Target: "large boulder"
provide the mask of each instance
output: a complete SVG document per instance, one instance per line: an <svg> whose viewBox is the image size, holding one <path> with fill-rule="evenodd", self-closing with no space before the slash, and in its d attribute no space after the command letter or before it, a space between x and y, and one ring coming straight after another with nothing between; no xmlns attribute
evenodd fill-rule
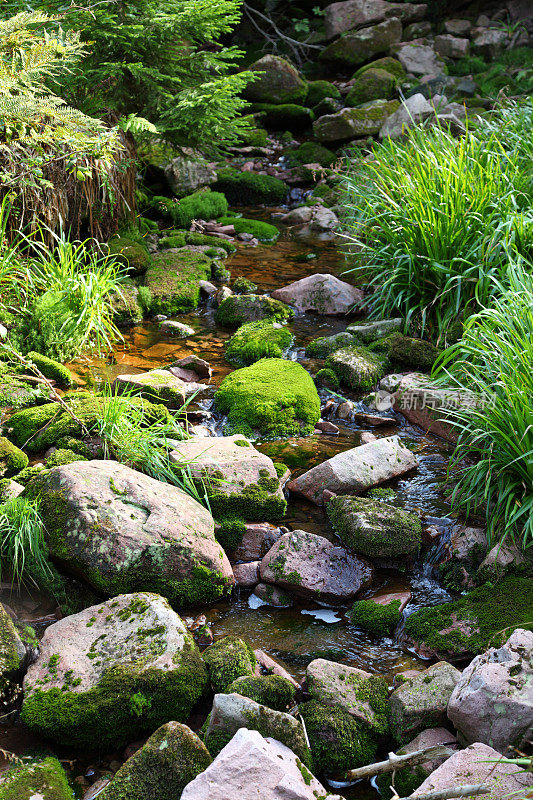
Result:
<svg viewBox="0 0 533 800"><path fill-rule="evenodd" d="M402 101L402 103L385 121L379 132L380 139L390 138L395 139L400 137L404 132L418 123L423 121L435 113L434 110L423 94L417 93Z"/></svg>
<svg viewBox="0 0 533 800"><path fill-rule="evenodd" d="M376 100L358 108L345 108L338 112L320 117L313 125L313 133L320 142L340 142L374 135L378 133L386 121L399 108L399 102L395 100Z"/></svg>
<svg viewBox="0 0 533 800"><path fill-rule="evenodd" d="M303 278L273 292L271 297L295 307L300 312L310 311L324 315L343 315L351 313L360 313L364 295L362 291L330 274L315 274Z"/></svg>
<svg viewBox="0 0 533 800"><path fill-rule="evenodd" d="M210 766L184 789L181 800L227 800L232 797L241 800L286 800L314 800L318 797L327 797L327 792L301 762L291 749L275 739L265 738L256 730L248 730L242 726L219 754ZM329 795L327 800L342 800L337 796Z"/></svg>
<svg viewBox="0 0 533 800"><path fill-rule="evenodd" d="M165 166L164 171L165 177L174 195L179 198L191 194L201 188L215 183L217 179L217 173L213 166L203 159L199 158L188 157L185 155L175 157Z"/></svg>
<svg viewBox="0 0 533 800"><path fill-rule="evenodd" d="M422 535L421 523L417 516L398 507L370 499L348 496L336 496L328 502L327 511L334 528L346 547L370 558L395 558L403 556L414 556L420 548Z"/></svg>
<svg viewBox="0 0 533 800"><path fill-rule="evenodd" d="M410 22L422 19L427 11L427 5L423 4L401 3L386 2L386 0L344 0L328 5L325 10L325 29L327 40L331 39L349 30L381 22L391 17L398 18L405 22Z"/></svg>
<svg viewBox="0 0 533 800"><path fill-rule="evenodd" d="M287 60L279 56L268 54L252 64L249 69L256 74L256 79L248 84L245 90L245 97L253 102L277 104L301 103L305 100L308 89L308 84L299 74L296 68Z"/></svg>
<svg viewBox="0 0 533 800"><path fill-rule="evenodd" d="M427 796L428 793L448 790L465 785L486 785L489 789L489 793L483 795L484 800L500 800L506 798L526 796L527 787L531 787L531 773L513 764L507 764L501 761L501 753L482 743L475 743L465 749L455 753L433 772L428 777L413 794L413 798Z"/></svg>
<svg viewBox="0 0 533 800"><path fill-rule="evenodd" d="M433 45L410 42L406 44L405 42L395 46L393 49L405 70L410 73L423 76L438 76L446 73L445 62L436 53Z"/></svg>
<svg viewBox="0 0 533 800"><path fill-rule="evenodd" d="M342 547L334 544L323 537L303 531L296 530L283 535L263 558L260 569L261 578L264 582L276 584L297 594L317 599L326 603L342 603L354 598L357 593L371 584L373 570L369 563L351 554Z"/></svg>
<svg viewBox="0 0 533 800"><path fill-rule="evenodd" d="M41 498L40 511L46 531L46 539L51 555L98 590L109 595L129 591L144 590L160 592L175 605L210 602L229 592L233 584L233 574L227 558L214 536L214 522L209 512L194 499L177 487L156 480L117 462L96 460L75 462L49 470L35 477L26 490L28 496Z"/></svg>
<svg viewBox="0 0 533 800"><path fill-rule="evenodd" d="M242 519L265 520L280 518L285 513L286 503L273 462L269 457L255 449L251 443L241 435L207 438L197 437L182 441L170 455L170 459L173 463L186 465L192 478L205 484L212 512L216 518L236 516Z"/></svg>
<svg viewBox="0 0 533 800"><path fill-rule="evenodd" d="M98 796L99 800L167 800L175 800L180 796L183 788L212 764L212 758L204 744L196 734L184 724L172 721L158 728L143 746L132 755L118 770L110 782Z"/></svg>
<svg viewBox="0 0 533 800"><path fill-rule="evenodd" d="M388 365L388 356L372 352L366 348L356 345L351 345L334 351L329 357L326 364L328 368L332 369L342 383L354 390L369 390L376 386L386 373Z"/></svg>
<svg viewBox="0 0 533 800"><path fill-rule="evenodd" d="M439 566L443 582L446 587L460 591L466 588L473 588L476 582L480 565L488 551L487 531L483 528L467 526L456 526L452 533L446 549L446 554L443 561Z"/></svg>
<svg viewBox="0 0 533 800"><path fill-rule="evenodd" d="M391 728L396 740L402 743L408 741L414 736L426 728L442 726L446 724L447 719L446 714L448 702L462 674L454 667L446 662L438 662L404 683L391 694L390 701Z"/></svg>
<svg viewBox="0 0 533 800"><path fill-rule="evenodd" d="M139 395L155 403L161 403L173 408L180 408L188 397L207 389L207 385L194 382L187 382L174 375L168 369L155 369L145 373L133 374L121 374L117 376L112 385L113 389L118 392L124 391Z"/></svg>
<svg viewBox="0 0 533 800"><path fill-rule="evenodd" d="M144 732L151 732L170 718L180 721L186 720L193 706L207 688L207 674L198 650L183 622L164 598L153 593L121 595L56 622L45 630L38 660L30 667L24 680L23 720L28 727L45 737L64 745L90 749L120 746Z"/></svg>
<svg viewBox="0 0 533 800"><path fill-rule="evenodd" d="M388 707L388 689L386 681L382 677L376 676L357 668L319 658L310 662L306 669L307 688L310 695L324 705L338 705L377 734L386 734L389 730Z"/></svg>
<svg viewBox="0 0 533 800"><path fill-rule="evenodd" d="M216 694L206 728L204 737L206 745L213 756L217 755L241 728L256 730L264 736L273 738L289 747L304 764L310 766L311 762L309 748L307 744L302 723L290 714L274 710L251 699L237 694Z"/></svg>
<svg viewBox="0 0 533 800"><path fill-rule="evenodd" d="M345 34L321 51L319 59L328 62L345 66L356 66L370 60L376 55L388 51L393 44L400 42L402 33L402 24L398 19L392 18L380 23L357 31L352 31Z"/></svg>
<svg viewBox="0 0 533 800"><path fill-rule="evenodd" d="M470 42L468 38L462 38L454 36L450 34L443 34L435 37L435 49L438 54L446 58L459 59L468 56L470 48Z"/></svg>
<svg viewBox="0 0 533 800"><path fill-rule="evenodd" d="M502 647L492 648L475 658L463 672L450 698L448 706L448 716L459 732L462 743L482 742L505 754L511 746L522 750L533 731L533 632L517 628Z"/></svg>
<svg viewBox="0 0 533 800"><path fill-rule="evenodd" d="M338 454L306 472L288 484L289 489L303 495L309 500L319 505L324 505L324 490L338 494L357 494L414 469L419 464L416 456L402 444L397 435L379 439Z"/></svg>

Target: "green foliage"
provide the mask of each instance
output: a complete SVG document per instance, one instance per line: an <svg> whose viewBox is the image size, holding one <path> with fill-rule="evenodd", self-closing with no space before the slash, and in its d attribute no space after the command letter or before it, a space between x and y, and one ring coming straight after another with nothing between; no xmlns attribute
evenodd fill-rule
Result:
<svg viewBox="0 0 533 800"><path fill-rule="evenodd" d="M171 219L172 223L178 228L189 229L193 219L213 220L224 215L228 209L228 204L224 194L204 189L196 192L179 200L174 200L159 196L154 197L152 201L152 207Z"/></svg>
<svg viewBox="0 0 533 800"><path fill-rule="evenodd" d="M142 239L134 238L130 236L121 234L111 238L108 245L110 255L114 256L115 261L134 272L145 272L151 261L150 255L146 246Z"/></svg>
<svg viewBox="0 0 533 800"><path fill-rule="evenodd" d="M245 529L245 524L243 520L233 517L229 517L221 520L219 526L215 528L215 537L226 553L232 553L241 544Z"/></svg>
<svg viewBox="0 0 533 800"><path fill-rule="evenodd" d="M285 201L288 191L287 185L277 178L267 175L261 175L251 172L241 172L232 167L225 167L217 173L217 182L213 187L225 195L229 203L235 205L251 205L255 204L274 205L281 204Z"/></svg>
<svg viewBox="0 0 533 800"><path fill-rule="evenodd" d="M521 94L528 95L533 91L533 54L530 47L521 47L510 50L506 50L489 64L481 57L477 55L464 57L451 65L450 70L451 75L464 75L473 74L482 96L495 97L500 92L513 96Z"/></svg>
<svg viewBox="0 0 533 800"><path fill-rule="evenodd" d="M492 306L467 319L462 339L443 354L436 365L436 373L466 391L474 392L475 402L450 409L453 424L458 428L459 440L454 456L454 483L459 469L459 477L452 494L454 504L466 512L479 506L486 509L487 535L491 543L508 535L527 549L533 544L533 410L531 400L533 393L533 281L530 264L519 264L511 268L509 289L499 285L500 296L493 299Z"/></svg>
<svg viewBox="0 0 533 800"><path fill-rule="evenodd" d="M225 351L225 357L230 362L242 366L247 366L264 357L281 358L284 352L290 345L292 341L292 336L289 330L278 323L274 323L267 320L258 320L241 326L226 344Z"/></svg>

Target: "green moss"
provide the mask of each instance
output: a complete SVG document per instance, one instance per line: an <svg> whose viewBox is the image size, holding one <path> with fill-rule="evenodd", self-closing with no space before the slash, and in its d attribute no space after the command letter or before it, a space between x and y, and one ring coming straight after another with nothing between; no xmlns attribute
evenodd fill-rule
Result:
<svg viewBox="0 0 533 800"><path fill-rule="evenodd" d="M400 508L366 498L346 496L338 496L331 499L327 506L327 512L333 526L344 545L358 553L373 558L393 558L415 553L420 549L422 533L421 522L417 516Z"/></svg>
<svg viewBox="0 0 533 800"><path fill-rule="evenodd" d="M282 322L292 318L294 314L287 304L263 295L248 295L232 295L223 301L217 310L215 317L216 323L223 327L238 327L246 323L267 319L271 322Z"/></svg>
<svg viewBox="0 0 533 800"><path fill-rule="evenodd" d="M277 462L273 462L273 465L276 471L277 476L281 479L288 471L290 471L287 466L283 463Z"/></svg>
<svg viewBox="0 0 533 800"><path fill-rule="evenodd" d="M152 305L152 295L148 287L144 286L140 286L138 289L137 299L142 311L147 314L151 311Z"/></svg>
<svg viewBox="0 0 533 800"><path fill-rule="evenodd" d="M380 635L384 635L392 633L399 623L401 618L399 610L401 601L397 600L385 605L377 603L372 600L363 600L355 603L347 614L351 622L361 629Z"/></svg>
<svg viewBox="0 0 533 800"><path fill-rule="evenodd" d="M206 689L207 677L204 665L192 638L188 634L183 650L175 656L175 669L142 668L142 658L137 663L111 664L102 674L97 686L87 690L27 687L20 717L29 728L59 743L91 751L101 748L119 747L144 733L152 731L170 718L177 721L185 721L194 705ZM144 706L139 715L131 706L130 698L138 692L150 699L150 704Z"/></svg>
<svg viewBox="0 0 533 800"><path fill-rule="evenodd" d="M88 459L78 453L68 449L59 448L45 460L45 466L49 469L56 466L66 465L67 464L78 461L86 461Z"/></svg>
<svg viewBox="0 0 533 800"><path fill-rule="evenodd" d="M219 520L219 527L215 529L215 537L226 553L230 553L237 549L240 545L245 531L245 525L244 521L236 517L229 517Z"/></svg>
<svg viewBox="0 0 533 800"><path fill-rule="evenodd" d="M332 151L316 142L308 141L300 145L297 150L291 153L291 161L295 161L300 164L315 164L317 163L326 168L331 166L337 160L337 156Z"/></svg>
<svg viewBox="0 0 533 800"><path fill-rule="evenodd" d="M14 409L24 408L37 402L39 397L42 397L40 389L33 387L14 376L3 372L0 376L0 409L7 407Z"/></svg>
<svg viewBox="0 0 533 800"><path fill-rule="evenodd" d="M92 456L91 449L82 441L75 438L66 436L56 441L56 446L60 449L69 450L85 458L90 460Z"/></svg>
<svg viewBox="0 0 533 800"><path fill-rule="evenodd" d="M249 146L257 148L263 148L267 146L268 138L266 130L258 127L251 127L249 131L240 134L240 138L244 146ZM246 118L251 126L255 124L255 119L253 115L247 115Z"/></svg>
<svg viewBox="0 0 533 800"><path fill-rule="evenodd" d="M113 308L113 320L117 326L127 326L137 324L143 320L143 308L139 296L139 288L131 281L126 281L121 284L120 292L113 292L110 297Z"/></svg>
<svg viewBox="0 0 533 800"><path fill-rule="evenodd" d="M241 172L231 167L226 167L218 172L215 187L226 196L229 203L236 205L251 205L255 204L278 205L285 201L288 191L287 185L282 181L274 177L250 172Z"/></svg>
<svg viewBox="0 0 533 800"><path fill-rule="evenodd" d="M208 485L207 492L212 513L217 518L240 518L258 521L277 521L285 515L287 504L285 498L276 493L279 487L279 481L276 477L269 479L259 479L258 483L245 486L237 493L229 495Z"/></svg>
<svg viewBox="0 0 533 800"><path fill-rule="evenodd" d="M23 486L27 486L33 478L44 473L48 470L43 466L33 465L35 466L29 466L16 475L16 482Z"/></svg>
<svg viewBox="0 0 533 800"><path fill-rule="evenodd" d="M193 310L197 307L200 297L199 280L209 280L211 273L211 260L203 254L184 249L164 251L154 257L152 266L145 275L145 286L149 289L151 297L151 311L156 314L164 314L171 316Z"/></svg>
<svg viewBox="0 0 533 800"><path fill-rule="evenodd" d="M326 98L332 98L340 101L341 95L339 89L333 84L325 80L317 80L308 82L308 90L305 102L308 107L313 108Z"/></svg>
<svg viewBox="0 0 533 800"><path fill-rule="evenodd" d="M325 358L333 352L346 346L351 346L357 343L357 339L348 332L342 332L328 337L322 337L312 340L307 346L305 352L306 356L314 358Z"/></svg>
<svg viewBox="0 0 533 800"><path fill-rule="evenodd" d="M170 249L183 248L186 244L185 235L185 231L184 230L180 231L176 231L169 235L162 237L159 241L159 249Z"/></svg>
<svg viewBox="0 0 533 800"><path fill-rule="evenodd" d="M71 387L74 383L74 376L68 368L56 361L33 351L26 353L26 358L30 359L45 377L55 381L59 386L66 387Z"/></svg>
<svg viewBox="0 0 533 800"><path fill-rule="evenodd" d="M280 104L262 103L258 103L253 106L254 112L259 112L262 124L269 128L279 130L287 130L295 132L303 130L310 127L315 118L314 112L309 108L292 103Z"/></svg>
<svg viewBox="0 0 533 800"><path fill-rule="evenodd" d="M279 236L279 231L275 226L260 220L255 220L238 217L224 217L219 221L223 225L233 225L237 234L244 233L250 234L263 243L272 243L276 241Z"/></svg>
<svg viewBox="0 0 533 800"><path fill-rule="evenodd" d="M392 787L392 777L390 773L378 776L377 780L377 784L381 797L385 800L390 800L394 797L410 797L419 787L424 781L428 777L429 773L420 766L406 768L400 769L394 773L394 794ZM402 753L400 748L398 754Z"/></svg>
<svg viewBox="0 0 533 800"><path fill-rule="evenodd" d="M386 355L393 366L408 367L419 370L431 370L438 354L438 350L432 342L405 336L398 332L395 332L368 345L370 351Z"/></svg>
<svg viewBox="0 0 533 800"><path fill-rule="evenodd" d="M281 358L286 350L292 343L292 335L287 328L266 320L261 320L242 325L226 344L225 349L225 356L227 361L242 366L247 366L265 357Z"/></svg>
<svg viewBox="0 0 533 800"><path fill-rule="evenodd" d="M249 698L260 704L278 711L285 711L295 705L296 688L287 678L277 675L263 675L261 676L241 677L232 682L228 688L226 693L236 693Z"/></svg>
<svg viewBox="0 0 533 800"><path fill-rule="evenodd" d="M0 476L9 478L27 467L29 462L27 455L6 438L0 436Z"/></svg>
<svg viewBox="0 0 533 800"><path fill-rule="evenodd" d="M237 247L233 242L209 235L200 233L195 231L185 232L185 238L186 244L195 246L210 245L214 246L218 250L225 250L228 255L236 252Z"/></svg>
<svg viewBox="0 0 533 800"><path fill-rule="evenodd" d="M314 700L299 705L299 711L304 720L311 747L312 758L318 772L329 774L340 772L370 763L375 759L377 745L372 735L362 723L338 706L331 707L323 705Z"/></svg>
<svg viewBox="0 0 533 800"><path fill-rule="evenodd" d="M405 632L408 637L417 642L422 642L436 652L453 655L467 653L478 654L483 652L490 646L500 646L516 628L530 625L533 618L533 581L524 577L508 577L493 585L488 584L476 589L457 600L429 608L420 609L408 617L405 624ZM450 630L455 620L463 623L463 627L470 629L471 633L455 628Z"/></svg>
<svg viewBox="0 0 533 800"><path fill-rule="evenodd" d="M257 431L270 438L276 438L311 434L320 417L320 400L311 377L301 366L295 362L278 359L263 359L248 367L235 371L225 378L215 396L215 403L218 410L228 415L225 431L250 435Z"/></svg>
<svg viewBox="0 0 533 800"><path fill-rule="evenodd" d="M367 64L361 67L353 74L352 78L357 79L369 70L383 70L397 78L399 82L405 79L406 75L405 71L400 61L393 57L387 56Z"/></svg>
<svg viewBox="0 0 533 800"><path fill-rule="evenodd" d="M114 256L116 260L134 272L141 273L145 272L151 264L151 258L148 249L141 239L135 239L128 236L117 235L110 240L108 245L110 254Z"/></svg>
<svg viewBox="0 0 533 800"><path fill-rule="evenodd" d="M253 294L257 291L258 285L242 276L238 276L235 280L232 287L235 294Z"/></svg>
<svg viewBox="0 0 533 800"><path fill-rule="evenodd" d="M175 200L160 196L154 196L151 205L153 210L171 219L172 223L178 228L188 230L194 219L212 220L225 215L228 209L228 203L223 193L206 189L202 189L179 200Z"/></svg>
<svg viewBox="0 0 533 800"><path fill-rule="evenodd" d="M342 383L355 390L368 390L374 387L377 383L386 373L388 362L386 356L371 352L368 348L355 345L335 350L327 359L325 366L333 370Z"/></svg>
<svg viewBox="0 0 533 800"><path fill-rule="evenodd" d="M393 95L395 91L397 83L397 79L389 72L382 69L373 68L364 71L356 80L348 93L346 100L346 105L354 107L372 101L380 99L390 99Z"/></svg>
<svg viewBox="0 0 533 800"><path fill-rule="evenodd" d="M394 489L387 487L374 487L368 491L368 497L378 501L390 502L396 497L396 493Z"/></svg>
<svg viewBox="0 0 533 800"><path fill-rule="evenodd" d="M202 655L206 664L213 691L217 693L227 693L228 687L238 678L244 676L253 676L256 664L256 659L252 649L248 643L235 636L225 636L207 648Z"/></svg>
<svg viewBox="0 0 533 800"><path fill-rule="evenodd" d="M68 783L67 777L60 763L56 758L48 757L42 761L38 761L30 764L10 769L0 787L0 800L30 800L37 798L44 800L74 800L74 794Z"/></svg>

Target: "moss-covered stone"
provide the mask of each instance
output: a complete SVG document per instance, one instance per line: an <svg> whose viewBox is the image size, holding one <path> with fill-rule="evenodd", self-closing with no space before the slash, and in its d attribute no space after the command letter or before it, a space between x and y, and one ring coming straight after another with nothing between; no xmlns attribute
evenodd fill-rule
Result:
<svg viewBox="0 0 533 800"><path fill-rule="evenodd" d="M226 344L225 349L225 357L229 362L242 366L246 366L266 357L281 358L285 350L292 344L292 335L289 330L278 323L273 323L267 320L258 320L241 326Z"/></svg>
<svg viewBox="0 0 533 800"><path fill-rule="evenodd" d="M202 189L179 200L156 195L151 202L153 211L170 219L177 228L188 230L194 219L212 220L225 215L228 209L227 199L222 192Z"/></svg>
<svg viewBox="0 0 533 800"><path fill-rule="evenodd" d="M367 71L371 69L376 69L383 70L394 76L400 82L404 80L407 74L399 60L391 56L387 56L369 63L359 68L353 75L353 79L357 79Z"/></svg>
<svg viewBox="0 0 533 800"><path fill-rule="evenodd" d="M446 657L450 660L463 658L484 652L488 647L501 645L517 627L529 627L533 618L533 582L527 577L508 577L493 585L489 584L476 589L457 600L417 611L408 617L405 624L405 634L408 639L429 652Z"/></svg>
<svg viewBox="0 0 533 800"><path fill-rule="evenodd" d="M326 366L334 371L342 383L354 390L368 390L374 387L386 373L388 365L387 357L378 353L373 353L367 348L355 345L351 345L334 351L327 359Z"/></svg>
<svg viewBox="0 0 533 800"><path fill-rule="evenodd" d="M0 375L0 409L5 408L20 409L32 405L37 402L41 394L39 389L4 371Z"/></svg>
<svg viewBox="0 0 533 800"><path fill-rule="evenodd" d="M263 243L272 243L276 241L280 234L279 229L269 223L259 220L255 220L238 217L223 217L218 221L223 225L233 225L237 234L244 233L250 234Z"/></svg>
<svg viewBox="0 0 533 800"><path fill-rule="evenodd" d="M336 154L327 148L313 141L307 141L300 145L297 150L291 153L290 160L302 164L319 164L325 168L330 167L337 159Z"/></svg>
<svg viewBox="0 0 533 800"><path fill-rule="evenodd" d="M143 304L139 295L139 289L132 281L128 281L121 284L120 291L112 293L110 297L113 310L113 320L118 327L134 325L142 321L143 317Z"/></svg>
<svg viewBox="0 0 533 800"><path fill-rule="evenodd" d="M88 459L77 452L63 448L58 448L49 456L45 460L45 465L47 469L71 463L77 461L87 461Z"/></svg>
<svg viewBox="0 0 533 800"><path fill-rule="evenodd" d="M151 311L171 316L193 310L197 307L200 299L200 293L199 280L208 280L211 276L211 260L202 253L192 252L185 248L161 252L154 257L152 266L145 275L145 285L149 290L152 298Z"/></svg>
<svg viewBox="0 0 533 800"><path fill-rule="evenodd" d="M341 95L339 89L331 82L324 80L316 80L308 82L308 90L305 103L308 107L313 108L326 98L331 98L337 100L341 100Z"/></svg>
<svg viewBox="0 0 533 800"><path fill-rule="evenodd" d="M26 649L20 635L11 618L7 613L2 604L0 604L0 690L5 680L15 675L22 668L26 653Z"/></svg>
<svg viewBox="0 0 533 800"><path fill-rule="evenodd" d="M212 758L205 746L198 736L185 725L175 722L168 722L153 733L144 746L126 761L99 796L99 800L177 800L186 785L211 764Z"/></svg>
<svg viewBox="0 0 533 800"><path fill-rule="evenodd" d="M7 478L11 477L28 466L29 460L27 455L6 438L0 436L0 477Z"/></svg>
<svg viewBox="0 0 533 800"><path fill-rule="evenodd" d="M420 519L415 515L400 508L370 499L350 496L336 496L327 504L327 512L334 528L344 545L358 553L373 558L392 558L415 554L420 549L422 529Z"/></svg>
<svg viewBox="0 0 533 800"><path fill-rule="evenodd" d="M261 175L251 172L242 172L232 167L225 167L217 173L217 179L216 188L225 195L229 203L236 205L251 205L255 204L276 205L283 203L287 197L288 187L284 182L277 178L267 175Z"/></svg>
<svg viewBox="0 0 533 800"><path fill-rule="evenodd" d="M242 276L238 276L235 280L232 287L235 294L253 294L257 292L257 285L250 280Z"/></svg>
<svg viewBox="0 0 533 800"><path fill-rule="evenodd" d="M248 68L256 74L255 79L248 84L245 90L246 99L256 102L263 102L279 104L290 103L299 103L304 101L308 91L307 82L302 78L293 64L286 59L276 55L267 54Z"/></svg>
<svg viewBox="0 0 533 800"><path fill-rule="evenodd" d="M203 654L203 658L206 664L212 688L215 693L227 693L229 687L237 678L245 676L250 677L254 675L256 663L256 659L252 649L248 643L235 636L225 636L206 649Z"/></svg>
<svg viewBox="0 0 533 800"><path fill-rule="evenodd" d="M351 106L358 106L364 103L379 99L390 99L394 94L398 80L391 73L381 69L375 68L366 70L358 77L348 93L346 97L346 105Z"/></svg>
<svg viewBox="0 0 533 800"><path fill-rule="evenodd" d="M67 777L63 768L56 758L48 757L42 761L38 761L9 770L0 786L0 800L74 800L74 794L68 783Z"/></svg>
<svg viewBox="0 0 533 800"><path fill-rule="evenodd" d="M320 400L311 376L296 362L270 358L263 359L248 367L235 371L225 378L215 396L216 407L228 416L226 427L227 432L253 435L256 430L270 438L289 436L307 435L311 433L320 417Z"/></svg>
<svg viewBox="0 0 533 800"><path fill-rule="evenodd" d="M260 675L262 676L241 677L232 682L228 688L226 693L236 693L249 698L260 704L279 711L286 711L295 704L296 687L286 678L279 675Z"/></svg>
<svg viewBox="0 0 533 800"><path fill-rule="evenodd" d="M67 388L74 384L74 377L71 371L61 363L38 353L34 351L31 351L26 354L26 358L31 360L44 376L49 379L54 380L60 387Z"/></svg>
<svg viewBox="0 0 533 800"><path fill-rule="evenodd" d="M288 130L294 132L304 130L309 127L315 119L315 115L312 109L292 103L282 104L256 103L253 110L261 114L261 120L267 128L277 130Z"/></svg>
<svg viewBox="0 0 533 800"><path fill-rule="evenodd" d="M314 380L316 385L319 387L329 388L330 389L335 390L339 388L340 382L337 376L331 369L326 368L324 369L320 369L315 376Z"/></svg>
<svg viewBox="0 0 533 800"><path fill-rule="evenodd" d="M370 763L374 760L377 749L375 738L365 725L338 706L333 707L324 705L314 700L299 705L299 711L304 720L311 747L312 758L317 771L328 774L340 772Z"/></svg>
<svg viewBox="0 0 533 800"><path fill-rule="evenodd" d="M379 635L384 635L392 633L399 623L401 618L400 609L400 600L396 600L386 605L378 603L372 600L362 600L355 603L347 614L351 622L358 627L371 633Z"/></svg>
<svg viewBox="0 0 533 800"><path fill-rule="evenodd" d="M368 345L368 350L386 355L393 366L407 367L419 370L431 370L438 354L436 346L431 342L405 336L397 331Z"/></svg>
<svg viewBox="0 0 533 800"><path fill-rule="evenodd" d="M323 116L316 120L313 126L314 135L322 142L342 142L377 134L388 117L398 109L400 104L397 100L376 100L356 108L348 107L337 113Z"/></svg>
<svg viewBox="0 0 533 800"><path fill-rule="evenodd" d="M125 266L131 271L137 273L144 273L149 268L151 261L151 257L147 247L142 240L133 238L125 235L116 235L110 240L108 246L110 255L114 256L117 261Z"/></svg>
<svg viewBox="0 0 533 800"><path fill-rule="evenodd" d="M282 322L292 318L294 313L287 304L264 295L244 295L233 295L225 299L218 308L215 317L217 324L223 327L234 328L250 322L267 319L271 322Z"/></svg>
<svg viewBox="0 0 533 800"><path fill-rule="evenodd" d="M308 357L325 359L330 354L342 348L355 345L358 341L349 332L341 332L331 336L318 338L311 341L306 347L305 353Z"/></svg>

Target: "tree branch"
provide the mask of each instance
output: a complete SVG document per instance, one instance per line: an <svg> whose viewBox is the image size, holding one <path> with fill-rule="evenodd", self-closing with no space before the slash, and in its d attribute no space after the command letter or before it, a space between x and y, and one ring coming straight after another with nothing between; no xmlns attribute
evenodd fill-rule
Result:
<svg viewBox="0 0 533 800"><path fill-rule="evenodd" d="M346 780L352 781L375 776L381 774L392 772L407 766L413 766L435 758L446 757L453 755L454 751L445 745L437 745L427 748L403 755L397 755L391 752L386 761L379 762L351 770L346 773Z"/></svg>
<svg viewBox="0 0 533 800"><path fill-rule="evenodd" d="M478 785L467 785L452 789L438 790L423 794L410 795L409 797L403 798L393 797L392 800L451 800L463 798L473 797L490 793L490 788L482 783Z"/></svg>

